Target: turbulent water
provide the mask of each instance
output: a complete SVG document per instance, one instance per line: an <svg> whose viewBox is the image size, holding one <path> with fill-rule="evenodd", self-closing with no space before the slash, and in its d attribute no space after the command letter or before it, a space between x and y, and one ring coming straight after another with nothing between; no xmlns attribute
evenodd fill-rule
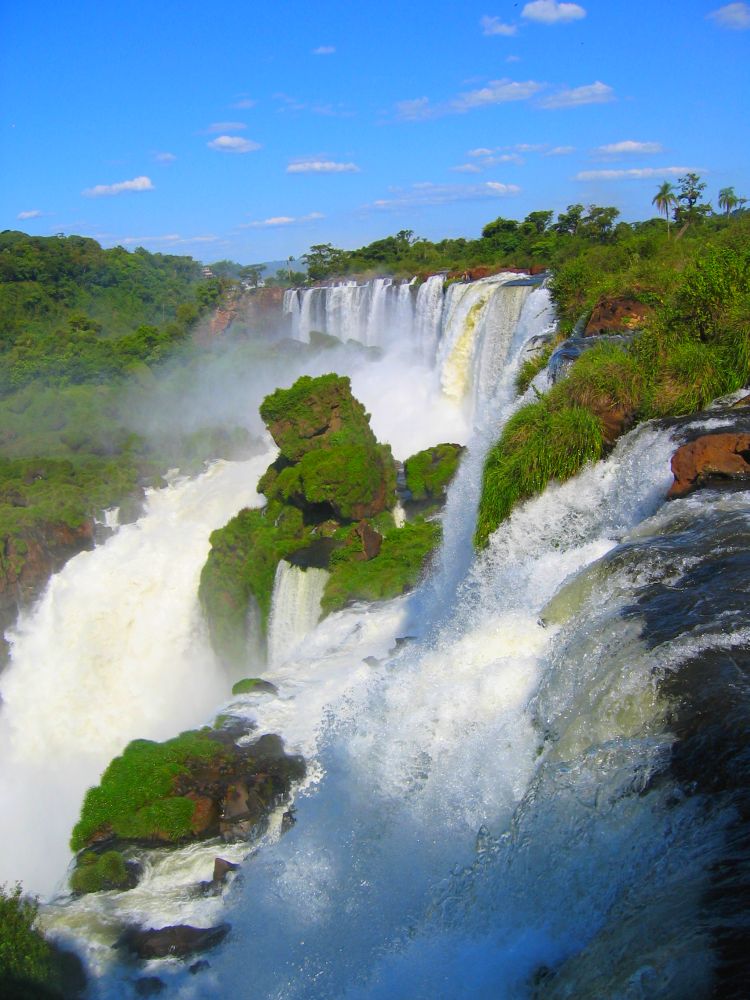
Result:
<svg viewBox="0 0 750 1000"><path fill-rule="evenodd" d="M527 344L552 326L549 293L505 278L443 288L439 277L419 286L378 282L289 293L286 304L298 340L316 330L396 351L409 343L416 367L393 366L391 394L377 392L379 375L359 374L376 427L392 426L396 452L414 432L392 417L395 397L426 434L432 410L408 408L415 391L473 432L444 514L444 541L431 575L414 594L378 605L351 607L316 624L324 577L281 564L274 589L270 660L262 673L279 688L279 697L248 695L226 700L228 687L206 646L193 592L211 528L254 498L253 484L268 456L246 466L223 465L152 496L148 513L95 551L70 562L16 632L11 669L3 679L3 751L33 775L24 787L38 800L40 784L88 754L79 779L64 778L65 814L60 831L40 830L41 814L3 788L13 811L32 810L23 835L9 823L1 854L14 876L25 875L48 842L57 878L65 873L65 839L87 780L131 736L165 736L223 710L282 736L311 763L309 777L295 797L296 825L281 837L278 815L258 844L155 852L137 889L71 900L60 892L45 909L46 925L84 949L103 997L133 996L133 970L113 964L110 946L124 922L210 924L228 918L233 932L195 977L177 963L154 964L171 997L322 998L710 997L735 958L733 932L746 800L738 795L735 771L747 720L749 493L703 493L664 505L674 447L707 421L641 427L621 440L610 457L517 509L479 557L472 554L471 539L484 453L515 406L513 379ZM244 861L241 874L221 896L206 899L193 892L217 854Z"/></svg>

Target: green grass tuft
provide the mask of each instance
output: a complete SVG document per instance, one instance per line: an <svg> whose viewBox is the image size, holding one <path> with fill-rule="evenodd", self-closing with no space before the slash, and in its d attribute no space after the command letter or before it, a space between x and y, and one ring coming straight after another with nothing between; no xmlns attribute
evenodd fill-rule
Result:
<svg viewBox="0 0 750 1000"><path fill-rule="evenodd" d="M70 886L73 891L80 894L84 894L113 889L124 889L129 887L131 879L122 854L117 851L108 851L100 855L93 852L86 852L77 859L76 867L70 877Z"/></svg>

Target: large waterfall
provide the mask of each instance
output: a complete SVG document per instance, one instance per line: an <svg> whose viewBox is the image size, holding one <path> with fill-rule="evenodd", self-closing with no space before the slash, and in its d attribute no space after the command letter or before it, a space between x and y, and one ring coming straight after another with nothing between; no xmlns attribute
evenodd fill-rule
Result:
<svg viewBox="0 0 750 1000"><path fill-rule="evenodd" d="M371 606L355 605L317 622L324 574L280 564L274 591L267 676L280 693L235 698L205 643L194 591L209 532L244 504L259 502L253 487L269 455L247 464L218 464L199 477L151 494L146 514L95 550L71 561L15 630L12 666L2 680L2 756L24 780L3 785L3 859L7 873L51 894L44 925L83 948L105 999L133 996L133 970L114 963L111 947L123 923L208 925L229 919L233 932L196 975L174 961L154 965L170 997L387 1000L709 997L717 932L712 917L739 808L730 791L713 803L680 782L674 732L690 733L691 717L678 705L696 670L730 679L708 708L723 716L734 711L732 670L750 641L745 557L735 540L750 537L750 493L703 494L664 505L675 444L700 420L642 426L622 439L607 459L519 507L477 556L471 544L484 455L519 400L512 385L526 345L554 323L548 291L506 275L447 287L439 276L417 285L383 280L286 293L293 336L307 342L314 331L384 349L381 357L358 358L351 377L378 430L388 427L396 454L407 454L416 429L425 439L450 426L468 448L447 499L442 547L428 579L411 595ZM62 889L69 831L86 782L132 736L163 737L229 709L258 733L275 732L309 761L309 778L294 800L296 824L282 837L278 815L255 845L207 845L154 854L137 889L72 899ZM243 863L242 876L217 897L195 893L218 853ZM39 789L59 781L63 815L52 826Z"/></svg>

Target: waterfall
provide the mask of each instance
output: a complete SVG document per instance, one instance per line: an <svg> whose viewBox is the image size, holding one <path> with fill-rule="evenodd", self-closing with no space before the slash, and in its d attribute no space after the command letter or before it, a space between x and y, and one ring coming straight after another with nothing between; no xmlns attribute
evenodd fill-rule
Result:
<svg viewBox="0 0 750 1000"><path fill-rule="evenodd" d="M4 763L0 784L0 881L22 879L28 889L47 892L63 877L69 858L67 842L85 791L126 743L137 737L164 739L207 720L230 686L210 651L197 600L198 578L208 552L210 531L223 525L241 506L261 503L254 486L272 455L266 454L242 463L217 462L205 474L149 493L145 513L137 523L122 526L104 545L75 557L52 579L37 606L22 616L11 634L11 663L0 679L3 705L0 715L0 754ZM55 808L49 808L49 790L54 788Z"/></svg>
<svg viewBox="0 0 750 1000"><path fill-rule="evenodd" d="M432 361L439 337L443 310L444 286L444 276L439 274L431 276L418 287L415 308L415 335L420 352L423 357Z"/></svg>
<svg viewBox="0 0 750 1000"><path fill-rule="evenodd" d="M270 665L279 665L292 654L297 646L316 626L320 617L322 596L329 574L325 570L313 568L301 569L282 559L277 566L272 597L272 604L268 628L268 657Z"/></svg>

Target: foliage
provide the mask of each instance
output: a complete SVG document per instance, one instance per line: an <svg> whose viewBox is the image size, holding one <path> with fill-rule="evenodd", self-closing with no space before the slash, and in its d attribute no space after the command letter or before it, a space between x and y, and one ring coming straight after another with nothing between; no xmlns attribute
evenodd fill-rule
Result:
<svg viewBox="0 0 750 1000"><path fill-rule="evenodd" d="M233 695L249 694L258 689L266 691L270 688L269 683L258 678L245 678L233 684L232 691Z"/></svg>
<svg viewBox="0 0 750 1000"><path fill-rule="evenodd" d="M40 933L34 927L38 911L38 904L35 899L23 895L21 885L17 884L9 889L0 884L0 985L9 984L15 987L28 986L29 995L33 995L32 988L50 986L54 971L54 962L52 948Z"/></svg>
<svg viewBox="0 0 750 1000"><path fill-rule="evenodd" d="M554 345L548 344L543 347L543 349L531 357L527 358L521 365L515 379L515 387L518 394L523 395L529 387L531 383L538 373L542 371L547 365L554 349Z"/></svg>
<svg viewBox="0 0 750 1000"><path fill-rule="evenodd" d="M444 443L417 453L406 460L404 466L406 485L415 501L438 498L443 495L457 470L460 457L464 449L460 444Z"/></svg>
<svg viewBox="0 0 750 1000"><path fill-rule="evenodd" d="M416 585L423 571L426 559L437 545L440 538L440 528L437 523L421 519L392 531L383 541L380 553L371 560L356 560L336 561L332 563L331 574L326 584L321 604L324 613L333 612L356 600L374 601L395 597Z"/></svg>
<svg viewBox="0 0 750 1000"><path fill-rule="evenodd" d="M84 852L77 860L76 866L70 878L70 886L74 893L85 894L99 891L128 888L132 882L124 859L121 853L113 850L100 854L90 851Z"/></svg>
<svg viewBox="0 0 750 1000"><path fill-rule="evenodd" d="M177 776L188 772L188 764L193 761L211 761L226 755L222 746L203 731L189 731L163 743L146 740L136 740L127 745L122 755L112 761L103 774L99 785L87 790L80 817L72 833L71 846L74 852L86 847L95 835L103 833L116 837L149 840L159 837L175 842L189 838L195 803L190 798L171 795Z"/></svg>

